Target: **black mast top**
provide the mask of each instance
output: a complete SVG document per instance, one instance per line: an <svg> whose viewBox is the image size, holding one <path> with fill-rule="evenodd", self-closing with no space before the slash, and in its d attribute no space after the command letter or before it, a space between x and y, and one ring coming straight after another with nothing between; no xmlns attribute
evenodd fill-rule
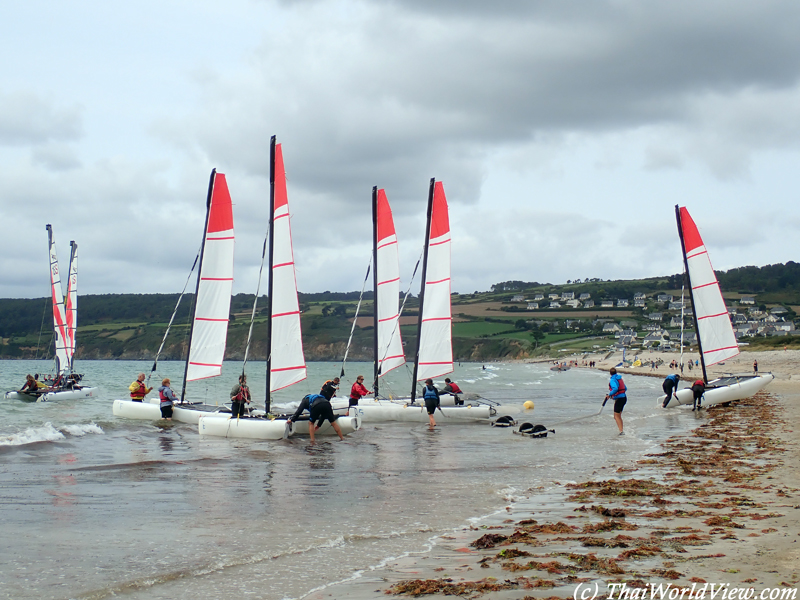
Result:
<svg viewBox="0 0 800 600"><path fill-rule="evenodd" d="M269 213L269 229L268 234L269 244L267 304L267 351L266 374L266 389L265 410L269 414L271 406L270 388L271 378L272 347L271 343L272 331L273 267L274 247L274 221L275 199L275 177L276 145L276 136L272 135L270 143L270 190Z"/></svg>
<svg viewBox="0 0 800 600"><path fill-rule="evenodd" d="M202 270L205 243L210 213L210 207L212 198L216 169L212 169L209 182L207 197L207 210L203 234L203 242L201 246L200 259L200 265L198 269L197 280L194 301L194 309L192 313L189 336L189 345L187 352L183 381L181 395L181 403L185 402L185 398L191 345L197 307L197 303Z"/></svg>
<svg viewBox="0 0 800 600"><path fill-rule="evenodd" d="M708 381L698 321L696 312L691 279L689 271L680 211L680 207L676 204L675 209L678 228L685 268L685 277L688 284L690 299L692 306L693 321L697 339L703 375L703 380L707 385Z"/></svg>
<svg viewBox="0 0 800 600"><path fill-rule="evenodd" d="M373 231L373 275L374 305L373 328L374 332L373 341L374 365L373 392L376 399L378 398L379 386L380 365L378 333L379 322L378 307L378 285L377 250L378 238L377 209L377 186L373 186L372 193L372 209Z"/></svg>
<svg viewBox="0 0 800 600"><path fill-rule="evenodd" d="M419 362L419 357L423 317L424 294L427 272L428 251L429 247L435 182L435 178L431 178L430 182L427 211L427 221L425 237L422 274L421 275L421 289L419 297L419 309L417 335L412 381L411 402L413 404L416 397L416 386Z"/></svg>

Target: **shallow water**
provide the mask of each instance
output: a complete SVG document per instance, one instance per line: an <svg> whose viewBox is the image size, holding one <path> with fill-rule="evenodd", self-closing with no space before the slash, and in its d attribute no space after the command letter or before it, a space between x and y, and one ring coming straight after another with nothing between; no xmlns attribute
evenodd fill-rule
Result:
<svg viewBox="0 0 800 600"><path fill-rule="evenodd" d="M534 440L483 424L443 427L432 432L424 425L399 424L369 425L343 442L327 440L312 447L304 437L274 442L199 437L195 426L177 423L170 427L113 417L110 402L125 395L137 372L150 367L140 362L81 362L86 383L99 385L97 398L36 404L5 400L0 436L0 517L4 530L0 545L0 598L106 598L118 594L137 599L254 597L270 599L301 598L312 590L352 577L391 558L427 550L438 536L497 512L531 489L584 479L609 460L637 460L668 436L690 430L696 423L690 411L657 409L655 399L661 384L658 379L626 376L630 399L624 413L627 435L618 438L609 405L601 415L559 425L564 421L597 413L607 386L607 374L577 368L559 374L540 364L462 364L451 377L464 389L503 402L501 410L556 429L547 439ZM340 364L318 363L309 366L309 380L278 393L272 402L288 407L339 371ZM189 385L190 400L225 401L242 364L229 363L222 377ZM47 368L31 361L0 361L0 388L8 390L22 384L26 373ZM405 394L410 376L404 368L388 374L385 389ZM264 398L263 362L247 366L255 398ZM183 363L160 363L158 377L169 376L179 390ZM369 374L371 365L350 364L342 388L343 395L358 373ZM534 400L535 410L520 413L522 401Z"/></svg>

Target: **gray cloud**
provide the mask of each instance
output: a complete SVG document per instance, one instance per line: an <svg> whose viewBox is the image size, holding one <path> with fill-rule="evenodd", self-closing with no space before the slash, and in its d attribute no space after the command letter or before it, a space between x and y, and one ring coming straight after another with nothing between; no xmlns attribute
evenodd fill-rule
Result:
<svg viewBox="0 0 800 600"><path fill-rule="evenodd" d="M52 101L30 92L17 91L10 93L0 93L0 145L41 144L52 140L65 141L78 140L82 134L81 111L76 107L64 108L58 107Z"/></svg>

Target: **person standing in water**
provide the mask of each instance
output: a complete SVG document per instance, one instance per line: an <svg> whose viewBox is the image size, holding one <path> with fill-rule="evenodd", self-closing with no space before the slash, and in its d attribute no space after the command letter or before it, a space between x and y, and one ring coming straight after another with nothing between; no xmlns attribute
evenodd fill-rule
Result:
<svg viewBox="0 0 800 600"><path fill-rule="evenodd" d="M171 383L169 378L162 379L162 386L158 388L160 399L160 407L162 419L172 420L173 412L173 404L178 401L170 386Z"/></svg>
<svg viewBox="0 0 800 600"><path fill-rule="evenodd" d="M425 380L425 386L423 389L423 397L429 418L430 429L435 428L436 424L434 417L434 414L440 402L438 389L433 384L433 382L430 378Z"/></svg>
<svg viewBox="0 0 800 600"><path fill-rule="evenodd" d="M349 407L358 406L359 400L370 393L368 389L363 385L364 379L364 375L359 375L356 381L352 386L349 398Z"/></svg>
<svg viewBox="0 0 800 600"><path fill-rule="evenodd" d="M134 402L143 402L143 400L148 393L152 391L152 387L148 388L145 384L145 373L140 373L137 378L129 387L131 400Z"/></svg>
<svg viewBox="0 0 800 600"><path fill-rule="evenodd" d="M616 368L611 368L610 372L609 391L604 400L603 405L610 399L614 400L614 418L618 427L620 436L624 435L622 412L627 401L626 393L627 389L623 381L621 376L617 374Z"/></svg>
<svg viewBox="0 0 800 600"><path fill-rule="evenodd" d="M678 384L680 380L679 376L676 374L669 374L665 379L662 385L662 388L665 394L665 398L663 402L663 407L666 407L672 398L673 393L677 391Z"/></svg>
<svg viewBox="0 0 800 600"><path fill-rule="evenodd" d="M246 404L251 403L251 394L246 382L246 374L239 375L239 383L234 386L230 394L231 400L231 406L232 418L237 418L245 416Z"/></svg>

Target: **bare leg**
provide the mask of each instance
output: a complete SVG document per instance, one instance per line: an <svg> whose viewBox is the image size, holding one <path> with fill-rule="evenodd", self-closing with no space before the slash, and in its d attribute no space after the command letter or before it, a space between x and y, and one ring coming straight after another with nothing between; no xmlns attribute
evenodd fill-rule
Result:
<svg viewBox="0 0 800 600"><path fill-rule="evenodd" d="M332 421L332 426L339 436L340 440L344 441L344 437L341 428L338 423L338 421Z"/></svg>
<svg viewBox="0 0 800 600"><path fill-rule="evenodd" d="M315 444L315 433L316 427L314 422L313 421L309 421L309 433L312 445L314 442Z"/></svg>
<svg viewBox="0 0 800 600"><path fill-rule="evenodd" d="M429 420L430 428L433 429L436 425L436 423L432 414L429 415Z"/></svg>
<svg viewBox="0 0 800 600"><path fill-rule="evenodd" d="M621 434L623 431L623 423L621 413L615 412L614 414L614 418L618 426L618 428Z"/></svg>

